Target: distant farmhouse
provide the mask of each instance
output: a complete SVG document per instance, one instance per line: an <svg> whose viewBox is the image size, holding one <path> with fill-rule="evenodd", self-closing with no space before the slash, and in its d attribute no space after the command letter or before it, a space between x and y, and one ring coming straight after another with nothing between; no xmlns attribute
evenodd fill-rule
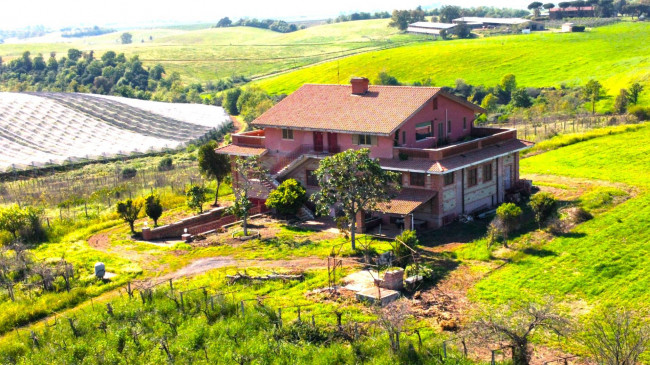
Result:
<svg viewBox="0 0 650 365"><path fill-rule="evenodd" d="M431 35L435 37L441 37L446 34L450 34L453 33L454 29L457 25L456 24L444 23L422 22L415 22L417 23L410 24L407 29L407 32L417 34Z"/></svg>
<svg viewBox="0 0 650 365"><path fill-rule="evenodd" d="M464 23L473 29L484 28L484 29L500 27L510 27L515 26L532 30L543 30L544 28L543 24L539 22L535 22L527 19L519 18L498 18L476 17L462 17L453 20L453 23L458 24Z"/></svg>
<svg viewBox="0 0 650 365"><path fill-rule="evenodd" d="M583 7L578 7L556 8L550 9L549 15L550 19L555 20L560 20L564 18L585 17L594 17L595 15L594 7L590 6Z"/></svg>

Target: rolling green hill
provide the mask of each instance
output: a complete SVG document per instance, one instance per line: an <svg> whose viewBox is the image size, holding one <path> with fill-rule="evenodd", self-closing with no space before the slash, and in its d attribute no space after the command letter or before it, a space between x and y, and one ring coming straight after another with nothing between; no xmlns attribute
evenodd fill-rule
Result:
<svg viewBox="0 0 650 365"><path fill-rule="evenodd" d="M421 40L425 38L401 33L394 28L388 27L388 20L380 19L321 25L290 33L279 33L263 29L244 27L218 28L192 30L172 29L141 29L130 31L133 35L133 44L121 45L118 41L121 32L92 37L88 37L66 43L34 44L0 44L0 55L6 61L18 56L28 49L33 54L42 53L47 56L52 50L62 56L70 47L87 51L94 50L97 57L107 50L123 52L128 56L139 55L145 65L162 64L168 72L178 71L185 80L192 82L203 82L233 75L258 76L307 65L337 57L390 47Z"/></svg>
<svg viewBox="0 0 650 365"><path fill-rule="evenodd" d="M600 80L612 95L617 94L620 88L627 87L630 81L640 81L650 87L650 44L646 40L650 24L624 22L618 24L592 29L584 33L566 33L539 32L528 35L520 35L416 44L387 50L372 52L314 66L260 81L258 85L272 93L290 93L304 83L337 83L339 72L341 81L346 83L350 76L366 76L372 79L380 72L387 72L402 82L410 83L431 78L435 85L453 85L456 79L461 78L472 84L496 85L504 74L514 73L520 85L536 87L585 84L591 77ZM647 92L644 101L650 101L650 97Z"/></svg>
<svg viewBox="0 0 650 365"><path fill-rule="evenodd" d="M638 195L590 221L582 224L571 233L554 239L537 251L544 253L526 255L496 271L476 285L473 294L479 300L502 302L520 297L524 291L536 296L553 295L567 301L586 301L587 305L628 303L636 308L650 302L650 195L649 190L650 186L650 127L646 126L636 131L597 138L521 160L521 174L542 174L604 180L638 187Z"/></svg>

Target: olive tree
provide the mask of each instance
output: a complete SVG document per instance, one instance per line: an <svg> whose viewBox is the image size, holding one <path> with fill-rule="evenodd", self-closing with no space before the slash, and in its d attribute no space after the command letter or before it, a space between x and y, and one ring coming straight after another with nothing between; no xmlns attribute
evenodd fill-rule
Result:
<svg viewBox="0 0 650 365"><path fill-rule="evenodd" d="M650 323L646 313L619 308L604 308L596 313L583 327L581 333L578 337L578 341L592 360L599 364L616 365L631 365L639 363L639 357L650 347Z"/></svg>
<svg viewBox="0 0 650 365"><path fill-rule="evenodd" d="M541 302L531 301L516 305L508 305L497 308L485 308L467 328L467 336L483 345L497 343L512 349L512 360L515 365L526 365L530 363L531 357L530 341L535 334L540 332L552 333L559 336L566 336L570 329L570 321L559 313L554 303L550 298Z"/></svg>
<svg viewBox="0 0 650 365"><path fill-rule="evenodd" d="M306 191L302 185L296 179L287 179L280 184L277 188L270 192L265 204L267 207L275 209L282 215L295 215L303 204L307 201Z"/></svg>
<svg viewBox="0 0 650 365"><path fill-rule="evenodd" d="M139 214L142 208L142 201L138 200L126 199L126 200L118 202L116 206L116 211L123 220L129 224L130 228L132 234L135 234L134 225L135 220L137 220Z"/></svg>
<svg viewBox="0 0 650 365"><path fill-rule="evenodd" d="M530 200L529 205L533 211L535 215L535 219L538 224L539 228L541 228L542 224L554 211L556 207L557 203L556 199L553 195L547 192L542 192L532 196Z"/></svg>
<svg viewBox="0 0 650 365"><path fill-rule="evenodd" d="M200 186L196 185L192 185L187 189L186 194L186 202L187 206L193 210L197 210L199 214L203 212L203 205L207 200L206 193L206 189Z"/></svg>
<svg viewBox="0 0 650 365"><path fill-rule="evenodd" d="M22 229L28 224L28 220L24 210L20 208L17 204L4 208L0 208L0 229L11 233L15 241L18 237L18 232Z"/></svg>
<svg viewBox="0 0 650 365"><path fill-rule="evenodd" d="M243 235L248 236L248 220L249 212L253 205L250 201L249 194L255 183L267 179L268 172L257 156L252 156L245 158L237 157L235 161L235 176L233 179L233 190L235 198L232 206L228 208L228 212L238 217L242 220Z"/></svg>
<svg viewBox="0 0 650 365"><path fill-rule="evenodd" d="M326 215L332 207L339 206L343 212L350 228L352 250L356 249L355 245L356 215L363 210L374 210L379 203L387 202L397 195L399 188L398 181L400 174L383 170L376 159L371 159L369 149L361 149L359 150L348 150L321 160L319 167L314 173L321 189L310 198L316 203L317 209L321 214Z"/></svg>
<svg viewBox="0 0 650 365"><path fill-rule="evenodd" d="M227 155L216 153L217 144L216 141L212 140L199 148L198 153L198 161L200 172L207 178L216 180L217 186L215 196L214 206L218 206L219 189L222 182L227 178L231 171L231 164L230 159Z"/></svg>

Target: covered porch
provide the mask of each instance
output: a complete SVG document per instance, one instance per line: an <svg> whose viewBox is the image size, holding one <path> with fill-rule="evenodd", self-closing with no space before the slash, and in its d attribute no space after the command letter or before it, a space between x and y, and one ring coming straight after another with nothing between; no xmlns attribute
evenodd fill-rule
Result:
<svg viewBox="0 0 650 365"><path fill-rule="evenodd" d="M357 231L363 233L392 238L400 234L405 230L413 230L421 232L437 228L439 227L438 216L437 191L421 189L404 188L400 192L398 196L387 203L379 204L376 211L366 212L362 212L357 218Z"/></svg>

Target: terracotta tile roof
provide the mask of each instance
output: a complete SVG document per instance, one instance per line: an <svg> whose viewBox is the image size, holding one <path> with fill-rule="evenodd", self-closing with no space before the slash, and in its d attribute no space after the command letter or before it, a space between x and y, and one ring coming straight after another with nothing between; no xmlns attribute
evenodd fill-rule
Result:
<svg viewBox="0 0 650 365"><path fill-rule="evenodd" d="M216 153L232 155L241 156L260 156L266 153L267 149L263 147L254 147L242 146L231 144L226 146L215 149Z"/></svg>
<svg viewBox="0 0 650 365"><path fill-rule="evenodd" d="M325 130L340 132L363 132L375 134L388 135L398 128L400 124L408 119L428 101L440 92L441 88L425 87L393 86L370 86L368 92L363 95L352 95L350 85L330 85L306 84L255 120L252 124L258 127L282 127L298 129Z"/></svg>
<svg viewBox="0 0 650 365"><path fill-rule="evenodd" d="M388 203L382 203L377 205L378 210L385 213L399 214L403 215L408 214L433 198L437 195L437 191L421 189L403 188L397 197L393 199Z"/></svg>
<svg viewBox="0 0 650 365"><path fill-rule="evenodd" d="M438 161L418 160L408 160L404 161L393 159L380 159L380 165L387 169L403 170L439 174L459 169L469 165L480 163L485 160L491 159L498 156L522 150L534 145L534 143L522 140L512 140L502 143L488 146L478 150L450 157Z"/></svg>

